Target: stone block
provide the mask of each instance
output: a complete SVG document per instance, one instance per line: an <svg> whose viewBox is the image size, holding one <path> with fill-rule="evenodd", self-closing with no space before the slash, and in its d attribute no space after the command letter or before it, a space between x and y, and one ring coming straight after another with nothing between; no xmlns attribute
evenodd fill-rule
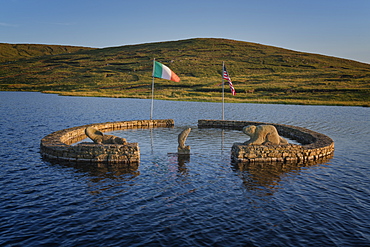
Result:
<svg viewBox="0 0 370 247"><path fill-rule="evenodd" d="M109 145L97 145L93 143L82 143L75 146L70 146L75 142L86 138L85 129L89 126L96 128L103 132L111 131L120 129L135 128L139 125L148 128L151 126L173 127L174 122L171 118L166 120L153 120L131 121L125 121L104 123L87 125L57 131L46 136L40 141L40 150L43 157L51 159L68 160L79 162L83 162L98 163L102 162L113 163L138 163L140 160L140 150L137 143L128 143L124 145L117 144Z"/></svg>
<svg viewBox="0 0 370 247"><path fill-rule="evenodd" d="M303 145L292 144L284 145L271 145L267 146L261 145L243 145L243 143L234 143L231 152L232 160L238 162L251 163L260 162L264 159L267 163L271 161L272 163L277 162L284 162L288 163L295 162L306 162L314 160L319 160L332 155L334 151L334 143L332 139L320 133L299 127L286 125L266 123L257 122L218 120L198 120L198 127L203 128L221 128L227 125L228 128L239 130L248 125L258 125L265 124L274 125L278 131L283 136L296 140Z"/></svg>

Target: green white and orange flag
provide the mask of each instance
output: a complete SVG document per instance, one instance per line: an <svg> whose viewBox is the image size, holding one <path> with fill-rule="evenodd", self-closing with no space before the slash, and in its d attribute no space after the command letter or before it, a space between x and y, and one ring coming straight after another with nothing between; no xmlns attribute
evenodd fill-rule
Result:
<svg viewBox="0 0 370 247"><path fill-rule="evenodd" d="M156 61L154 61L153 73L153 77L160 78L173 81L176 82L180 82L180 79L171 69L164 65Z"/></svg>

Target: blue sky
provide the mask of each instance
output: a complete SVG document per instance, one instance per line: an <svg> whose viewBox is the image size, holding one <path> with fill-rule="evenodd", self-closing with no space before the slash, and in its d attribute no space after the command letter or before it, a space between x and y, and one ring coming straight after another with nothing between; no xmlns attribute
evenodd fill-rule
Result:
<svg viewBox="0 0 370 247"><path fill-rule="evenodd" d="M0 0L0 43L18 43L51 44L84 46L97 48L165 41L170 41L201 37L224 38L252 42L306 52L322 54L370 63L370 0L222 0L156 0Z"/></svg>

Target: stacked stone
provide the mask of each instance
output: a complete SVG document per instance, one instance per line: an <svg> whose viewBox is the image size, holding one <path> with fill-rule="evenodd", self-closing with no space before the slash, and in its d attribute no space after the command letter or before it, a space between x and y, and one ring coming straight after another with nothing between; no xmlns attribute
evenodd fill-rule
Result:
<svg viewBox="0 0 370 247"><path fill-rule="evenodd" d="M83 143L73 146L70 145L86 138L85 129L90 126L95 128L103 132L125 129L140 128L169 127L173 127L175 122L171 119L165 120L143 120L127 121L111 122L87 125L57 131L43 138L40 144L40 148L42 156L49 159L54 159L64 161L98 163L138 163L140 160L140 150L137 143L128 143L123 145L119 144L105 144Z"/></svg>
<svg viewBox="0 0 370 247"><path fill-rule="evenodd" d="M278 162L293 162L298 160L302 158L303 160L303 147L299 145L292 144L284 145L271 145L267 146L263 145L245 145L242 143L234 143L232 150L232 154L233 161L240 162L271 162L269 163Z"/></svg>
<svg viewBox="0 0 370 247"><path fill-rule="evenodd" d="M332 139L325 135L304 128L288 125L258 122L240 121L216 120L198 120L198 127L203 128L227 128L239 130L242 130L244 126L251 125L274 125L278 131L279 135L298 141L301 145L290 144L286 145L246 145L242 143L235 143L232 148L231 153L231 157L234 162L255 163L297 163L295 162L301 163L320 160L332 155L334 151L334 143Z"/></svg>

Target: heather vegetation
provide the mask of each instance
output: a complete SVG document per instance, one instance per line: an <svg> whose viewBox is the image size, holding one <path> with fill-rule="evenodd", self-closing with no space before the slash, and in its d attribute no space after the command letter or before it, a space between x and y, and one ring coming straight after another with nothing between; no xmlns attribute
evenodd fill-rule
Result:
<svg viewBox="0 0 370 247"><path fill-rule="evenodd" d="M14 44L0 43L0 63L12 61L40 56L51 55L55 55L65 53L71 53L82 50L89 50L93 48L81 47L70 46L50 45L28 44Z"/></svg>
<svg viewBox="0 0 370 247"><path fill-rule="evenodd" d="M155 99L220 102L221 98L221 83L222 61L224 61L236 90L236 96L232 96L229 89L225 87L225 102L340 105L370 106L370 64L316 54L312 54L252 43L221 39L190 39L186 40L135 45L98 49L75 47L39 45L28 45L27 49L19 45L0 44L0 91L37 91L65 95L150 98L152 77L151 79L153 58L171 68L181 78L181 82L177 83L161 79L155 79Z"/></svg>

